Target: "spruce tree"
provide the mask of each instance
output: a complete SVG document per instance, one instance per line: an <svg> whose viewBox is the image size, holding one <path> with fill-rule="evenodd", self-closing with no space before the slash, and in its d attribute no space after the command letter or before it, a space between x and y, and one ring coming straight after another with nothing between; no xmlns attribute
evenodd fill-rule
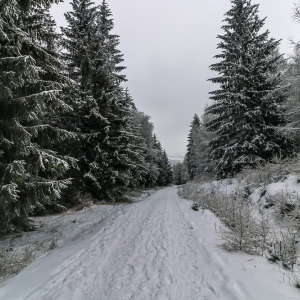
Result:
<svg viewBox="0 0 300 300"><path fill-rule="evenodd" d="M140 147L143 151L145 158L145 163L146 171L143 175L143 180L142 184L146 187L155 187L159 173L158 167L156 159L159 151L155 147L155 137L153 132L154 130L154 126L150 121L150 117L141 112L136 110L132 110L133 116L136 123L136 127L139 128L139 133L141 137L140 143Z"/></svg>
<svg viewBox="0 0 300 300"><path fill-rule="evenodd" d="M173 165L173 170L174 184L176 185L180 185L181 183L181 163L176 163L178 164Z"/></svg>
<svg viewBox="0 0 300 300"><path fill-rule="evenodd" d="M189 178L188 171L186 165L186 160L184 160L184 161L173 166L173 170L174 182L176 185L180 185L185 184L187 183Z"/></svg>
<svg viewBox="0 0 300 300"><path fill-rule="evenodd" d="M158 157L158 163L159 175L157 179L157 185L162 186L166 186L172 183L173 183L174 179L173 178L173 171L166 152L165 150L161 150ZM159 142L159 146L161 147L160 144Z"/></svg>
<svg viewBox="0 0 300 300"><path fill-rule="evenodd" d="M95 134L101 126L105 127L106 120L103 117L100 112L99 106L91 91L93 85L92 76L95 52L98 42L96 37L97 33L96 22L97 7L92 6L94 3L89 0L75 0L71 3L72 11L66 13L65 17L69 26L61 29L63 34L62 45L64 50L62 54L62 58L65 64L66 72L68 76L72 81L72 86L65 91L65 97L67 102L71 105L73 109L72 113L64 115L61 121L64 127L72 131L78 135L78 142L60 145L63 151L79 159L79 170L73 169L69 173L74 179L74 186L73 191L80 190L94 192L101 189L97 175L100 171L100 164L95 160L101 160L101 156L106 155L100 151L100 142ZM93 135L96 138L92 139Z"/></svg>
<svg viewBox="0 0 300 300"><path fill-rule="evenodd" d="M292 153L290 144L286 137L277 135L275 131L277 127L286 123L283 115L285 108L283 104L287 97L286 90L282 85L282 74L276 69L282 56L274 54L280 42L269 37L269 31L261 32L266 20L258 17L258 5L252 5L250 0L231 0L232 7L225 15L225 23L222 27L225 33L217 37L221 40L218 46L222 53L214 56L221 61L209 67L214 71L218 72L219 76L209 80L220 85L220 89L212 92L210 98L215 102L205 111L216 116L212 121L208 122L207 126L209 130L216 131L216 136L210 143L212 157L214 164L215 171L219 177L224 177L228 174L233 174L239 171L244 167L248 165L252 166L258 163L263 163L275 156L285 157Z"/></svg>
<svg viewBox="0 0 300 300"><path fill-rule="evenodd" d="M138 146L139 137L135 128L131 112L134 107L133 102L128 92L122 88L121 83L125 81L125 76L120 73L125 67L118 65L123 62L122 55L117 48L119 44L119 37L112 34L113 22L111 13L106 2L102 2L101 6L94 6L90 0L74 0L72 3L73 11L66 14L68 27L62 29L65 36L63 45L66 49L65 60L68 67L69 76L75 81L74 89L70 93L70 98L79 98L73 104L76 113L74 117L77 122L77 130L82 144L76 153L80 159L80 172L85 180L81 183L81 188L92 193L97 198L104 198L108 200L115 200L125 188L139 185L142 180L142 174L145 170L144 165L144 159L142 151Z"/></svg>
<svg viewBox="0 0 300 300"><path fill-rule="evenodd" d="M198 164L197 157L197 148L196 141L197 137L200 127L200 120L197 114L195 114L193 118L193 120L190 126L191 128L188 136L187 155L187 164L189 176L191 180L195 178L197 175L197 162Z"/></svg>
<svg viewBox="0 0 300 300"><path fill-rule="evenodd" d="M119 44L119 36L112 34L111 32L114 26L111 12L106 1L102 1L97 18L98 37L100 42L100 48L97 54L97 59L95 64L94 81L95 82L93 94L99 99L99 105L101 113L108 123L106 133L103 137L102 149L108 154L107 158L104 162L109 167L103 170L102 176L103 185L105 188L105 194L111 198L121 193L124 188L138 186L141 181L145 171L144 162L144 155L138 145L140 137L134 127L131 111L134 107L133 102L127 90L123 90L121 83L127 80L121 72L126 68L120 65L123 61L123 56L117 48Z"/></svg>
<svg viewBox="0 0 300 300"><path fill-rule="evenodd" d="M160 186L164 186L165 184L165 173L163 167L163 149L160 142L157 138L155 134L153 136L154 144L153 146L157 154L155 158L155 162L158 170L158 174L157 179L155 185Z"/></svg>
<svg viewBox="0 0 300 300"><path fill-rule="evenodd" d="M207 114L202 116L201 116L199 128L198 126L194 132L193 137L194 153L193 153L195 165L194 166L195 174L194 178L200 178L207 175L211 173L211 160L210 155L209 142L215 137L215 133L207 130L206 125L214 116Z"/></svg>
<svg viewBox="0 0 300 300"><path fill-rule="evenodd" d="M288 121L288 124L282 128L282 132L293 139L293 143L295 146L295 151L300 154L300 132L299 128L300 112L300 55L300 49L299 45L295 45L294 52L291 56L286 67L286 80L290 87L289 90L289 96L288 100L286 104L287 107L286 112L286 117Z"/></svg>
<svg viewBox="0 0 300 300"><path fill-rule="evenodd" d="M163 156L163 149L160 142L157 138L155 134L153 136L154 144L153 146L157 154L155 158L155 162L158 170L158 174L157 179L155 185L158 186L164 186L166 185L165 180L165 175L166 175L164 167Z"/></svg>
<svg viewBox="0 0 300 300"><path fill-rule="evenodd" d="M31 227L28 216L37 208L41 209L47 205L55 203L60 196L62 190L70 183L69 179L61 179L62 176L75 161L69 157L60 156L50 149L54 142L65 140L74 135L44 122L45 116L71 109L62 100L60 96L62 89L69 84L67 79L58 72L61 68L60 63L47 47L51 44L51 32L47 35L43 30L43 25L49 21L47 14L51 1L23 1L5 0L0 2L0 57L1 61L0 76L0 102L1 106L0 115L0 230L10 230L12 224L27 229ZM31 19L31 27L27 25Z"/></svg>
<svg viewBox="0 0 300 300"><path fill-rule="evenodd" d="M183 162L181 164L181 179L182 184L186 184L189 180L189 177L187 163L187 155L185 155Z"/></svg>
<svg viewBox="0 0 300 300"><path fill-rule="evenodd" d="M172 167L167 154L165 150L164 149L163 155L165 163L166 169L166 185L168 185L174 183L174 177Z"/></svg>

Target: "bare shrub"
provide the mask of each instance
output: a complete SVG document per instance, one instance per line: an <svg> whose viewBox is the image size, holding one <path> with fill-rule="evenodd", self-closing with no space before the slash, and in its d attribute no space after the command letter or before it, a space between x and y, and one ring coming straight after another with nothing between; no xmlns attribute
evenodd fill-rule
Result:
<svg viewBox="0 0 300 300"><path fill-rule="evenodd" d="M294 269L294 270L288 273L288 276L289 280L295 287L300 288L300 268L298 264Z"/></svg>
<svg viewBox="0 0 300 300"><path fill-rule="evenodd" d="M279 235L274 235L274 241L272 246L273 247L269 249L269 255L270 255L269 259L273 261L281 261L283 266L287 269L292 269L293 271L294 266L298 264L298 258L299 248L296 242L296 233L289 227L284 230L282 228Z"/></svg>
<svg viewBox="0 0 300 300"><path fill-rule="evenodd" d="M295 204L292 201L291 197L287 190L285 191L281 190L283 191L278 192L275 196L274 195L272 201L274 205L276 210L278 213L282 218L289 215L292 216L295 208Z"/></svg>
<svg viewBox="0 0 300 300"><path fill-rule="evenodd" d="M256 225L256 232L255 232L258 239L259 249L260 247L261 252L261 256L264 256L264 254L271 244L272 240L272 233L271 228L269 222L269 218L268 214L266 214L264 209L262 208L260 211L260 217L256 217L255 219Z"/></svg>
<svg viewBox="0 0 300 300"><path fill-rule="evenodd" d="M271 237L271 232L269 227L268 218L263 212L260 216L260 218L256 217L257 211L254 207L247 203L243 199L237 198L230 199L231 215L226 214L227 222L222 221L228 226L219 228L219 232L217 233L225 242L224 246L227 250L242 251L254 255L264 255L265 251L270 243Z"/></svg>
<svg viewBox="0 0 300 300"><path fill-rule="evenodd" d="M288 217L288 221L291 228L297 233L297 236L300 240L300 205L298 200L293 211Z"/></svg>

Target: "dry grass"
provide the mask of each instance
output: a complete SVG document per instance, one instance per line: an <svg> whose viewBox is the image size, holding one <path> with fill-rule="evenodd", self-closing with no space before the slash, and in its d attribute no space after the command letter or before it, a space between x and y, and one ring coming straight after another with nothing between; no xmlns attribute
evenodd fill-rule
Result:
<svg viewBox="0 0 300 300"><path fill-rule="evenodd" d="M75 197L76 204L74 208L77 211L79 211L85 208L88 208L92 206L95 201L91 194L83 192L78 192Z"/></svg>
<svg viewBox="0 0 300 300"><path fill-rule="evenodd" d="M132 198L137 198L142 196L143 192L139 190L131 190L133 191L129 191L125 193L126 196Z"/></svg>
<svg viewBox="0 0 300 300"><path fill-rule="evenodd" d="M53 249L57 248L58 244L57 245L57 240L56 239L52 239L51 241L48 249L51 250L55 250Z"/></svg>
<svg viewBox="0 0 300 300"><path fill-rule="evenodd" d="M164 187L154 187L156 188L146 189L141 189L128 191L126 192L118 199L116 201L117 204L130 204L134 203L139 200L143 200L145 198L149 196L155 191L162 189Z"/></svg>
<svg viewBox="0 0 300 300"><path fill-rule="evenodd" d="M121 196L123 197L119 197L116 201L116 204L130 204L134 203L134 199L125 195Z"/></svg>
<svg viewBox="0 0 300 300"><path fill-rule="evenodd" d="M21 272L24 268L32 262L34 258L33 254L33 250L29 247L26 248L21 250L22 249L16 249L10 248L4 249L0 249L0 282L4 281L6 278L14 276Z"/></svg>
<svg viewBox="0 0 300 300"><path fill-rule="evenodd" d="M9 245L4 248L0 248L0 283L7 279L16 275L22 271L22 270L36 259L36 257L43 253L53 250L58 247L58 243L59 239L64 235L58 230L58 226L55 226L49 229L53 236L42 240L38 240L35 242L30 242L26 245L18 247L13 247L11 242L17 238L15 236L11 239Z"/></svg>

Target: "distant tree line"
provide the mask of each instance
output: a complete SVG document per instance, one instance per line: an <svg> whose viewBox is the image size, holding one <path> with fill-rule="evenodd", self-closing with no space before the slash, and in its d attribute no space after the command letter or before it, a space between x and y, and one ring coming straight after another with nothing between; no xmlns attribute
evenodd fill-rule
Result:
<svg viewBox="0 0 300 300"><path fill-rule="evenodd" d="M123 57L118 49L119 37L112 33L113 25L112 15L105 0L97 7L89 0L75 0L71 2L72 10L65 14L67 26L61 29L61 34L57 33L55 21L48 12L52 4L61 0L1 0L0 5L0 134L0 232L9 231L16 226L27 230L32 227L29 217L36 212L57 211L66 206L73 204L75 194L79 191L89 193L96 199L114 202L127 190L142 187L164 186L173 182L172 170L166 153L157 139L149 117L137 110L128 90L123 88L126 78L123 72Z"/></svg>
<svg viewBox="0 0 300 300"><path fill-rule="evenodd" d="M219 179L233 176L246 167L254 167L272 160L276 157L284 159L297 155L300 151L299 119L300 105L299 73L300 67L299 46L296 42L294 53L289 59L285 59L278 51L279 41L269 37L269 31L263 31L265 20L258 16L259 5L253 4L251 0L231 0L231 8L225 15L224 25L222 27L224 34L218 36L220 53L214 57L219 61L210 66L211 70L216 71L218 76L208 80L218 85L218 89L210 93L212 104L205 108L204 114L200 119L196 114L193 119L188 137L186 163L190 180L209 175ZM299 7L295 8L295 19L300 20Z"/></svg>

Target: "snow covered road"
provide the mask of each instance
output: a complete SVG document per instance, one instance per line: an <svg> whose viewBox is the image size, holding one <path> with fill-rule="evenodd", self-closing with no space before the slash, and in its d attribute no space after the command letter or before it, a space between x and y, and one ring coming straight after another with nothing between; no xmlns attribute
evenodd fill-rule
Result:
<svg viewBox="0 0 300 300"><path fill-rule="evenodd" d="M189 203L178 196L176 186L160 190L145 200L131 205L122 206L101 222L96 222L80 235L67 244L54 250L47 255L40 258L18 275L0 285L0 300L36 300L40 299L87 300L210 300L220 299L233 300L248 299L263 300L300 299L300 292L294 288L282 283L281 288L276 276L281 276L277 270L264 259L241 254L227 253L215 246L214 224L218 220L208 212L204 213L191 211ZM261 282L262 278L266 278L266 283ZM235 264L229 260L234 258ZM275 278L269 278L274 273Z"/></svg>

